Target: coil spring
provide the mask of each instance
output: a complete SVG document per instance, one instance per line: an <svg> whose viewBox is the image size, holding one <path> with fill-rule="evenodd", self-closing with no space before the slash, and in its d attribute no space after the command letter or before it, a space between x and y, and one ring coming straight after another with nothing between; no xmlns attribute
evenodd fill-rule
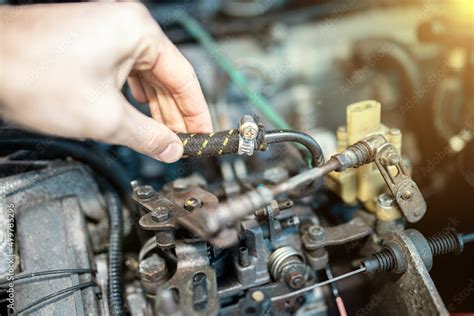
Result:
<svg viewBox="0 0 474 316"><path fill-rule="evenodd" d="M459 253L462 249L462 245L461 245L458 237L455 233L451 232L447 232L433 236L427 239L433 256L450 253L451 252Z"/></svg>
<svg viewBox="0 0 474 316"><path fill-rule="evenodd" d="M269 269L272 276L275 280L278 280L283 269L286 265L292 262L303 262L303 256L294 248L290 246L284 246L275 250L271 255L269 259ZM286 260L290 258L295 260Z"/></svg>
<svg viewBox="0 0 474 316"><path fill-rule="evenodd" d="M392 269L395 268L396 264L396 259L394 255L387 249L373 255L373 259L375 259L378 263L379 267L379 271L387 271Z"/></svg>

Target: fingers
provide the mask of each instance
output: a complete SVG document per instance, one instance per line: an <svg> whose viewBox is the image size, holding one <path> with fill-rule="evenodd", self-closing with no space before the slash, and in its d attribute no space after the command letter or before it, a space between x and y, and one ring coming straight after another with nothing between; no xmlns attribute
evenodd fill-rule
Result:
<svg viewBox="0 0 474 316"><path fill-rule="evenodd" d="M105 141L123 145L161 161L169 163L174 162L181 158L183 151L183 147L181 142L177 135L164 125L151 118L144 115L137 110L131 105L119 94L115 103L123 109L123 114L114 128L115 132L109 134L112 138Z"/></svg>
<svg viewBox="0 0 474 316"><path fill-rule="evenodd" d="M165 123L176 127L181 128L183 121L187 132L212 132L212 126L210 114L199 83L196 75L192 67L189 63L174 45L165 37L165 43L156 63L150 73L146 72L145 80L156 89L162 90L158 98L159 104Z"/></svg>
<svg viewBox="0 0 474 316"><path fill-rule="evenodd" d="M128 78L128 84L132 93L133 97L139 102L141 103L145 103L147 102L147 98L143 87L138 75L130 75Z"/></svg>

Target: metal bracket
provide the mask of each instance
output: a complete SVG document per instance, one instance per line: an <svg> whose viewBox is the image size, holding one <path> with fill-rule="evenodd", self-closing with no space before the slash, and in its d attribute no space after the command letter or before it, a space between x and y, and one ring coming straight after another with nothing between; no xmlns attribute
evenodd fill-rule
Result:
<svg viewBox="0 0 474 316"><path fill-rule="evenodd" d="M375 158L375 163L401 210L409 222L417 222L422 218L426 211L426 203L418 187L409 175L397 150L394 145L390 143L386 143L378 149ZM390 170L391 167L396 170Z"/></svg>
<svg viewBox="0 0 474 316"><path fill-rule="evenodd" d="M210 267L206 242L200 242L191 244L180 242L176 242L176 248L177 266L176 271L172 278L163 287L168 288L179 298L179 308L183 315L217 315L219 304L217 292L217 282L215 270Z"/></svg>
<svg viewBox="0 0 474 316"><path fill-rule="evenodd" d="M303 234L301 238L304 245L307 250L313 250L321 248L328 246L338 245L342 244L365 237L372 233L372 229L361 219L356 217L347 223L331 227L324 228L324 233L322 237L318 238L312 238L311 234L307 231Z"/></svg>

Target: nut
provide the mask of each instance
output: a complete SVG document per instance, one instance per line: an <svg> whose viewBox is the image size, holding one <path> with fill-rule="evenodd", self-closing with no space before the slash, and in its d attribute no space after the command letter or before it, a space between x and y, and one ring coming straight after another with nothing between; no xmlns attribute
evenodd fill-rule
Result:
<svg viewBox="0 0 474 316"><path fill-rule="evenodd" d="M313 241L320 241L324 240L325 236L324 229L319 225L314 225L308 228L308 237Z"/></svg>
<svg viewBox="0 0 474 316"><path fill-rule="evenodd" d="M395 204L395 202L393 198L390 194L386 193L385 193L378 195L378 200L377 200L379 205L384 208L390 208L394 206Z"/></svg>
<svg viewBox="0 0 474 316"><path fill-rule="evenodd" d="M167 273L167 267L165 262L163 258L162 258L156 254L152 254L152 255L142 260L139 265L139 272L142 278L151 281L157 281L161 280L165 278Z"/></svg>
<svg viewBox="0 0 474 316"><path fill-rule="evenodd" d="M169 216L169 211L167 208L163 207L158 207L158 208L152 211L151 214L152 218L158 222L162 222L168 220Z"/></svg>
<svg viewBox="0 0 474 316"><path fill-rule="evenodd" d="M304 283L304 277L302 273L297 271L293 271L289 273L288 274L286 278L287 284L292 288L297 289L303 287Z"/></svg>
<svg viewBox="0 0 474 316"><path fill-rule="evenodd" d="M138 198L143 199L148 199L154 196L155 192L152 186L148 185L144 185L142 186L138 186L135 190L135 192Z"/></svg>

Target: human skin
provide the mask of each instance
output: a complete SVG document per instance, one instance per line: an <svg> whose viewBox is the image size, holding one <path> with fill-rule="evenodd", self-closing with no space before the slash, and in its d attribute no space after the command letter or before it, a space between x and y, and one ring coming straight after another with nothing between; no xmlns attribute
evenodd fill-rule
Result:
<svg viewBox="0 0 474 316"><path fill-rule="evenodd" d="M196 75L191 65L165 35L144 6L139 3L76 3L72 4L54 4L13 7L0 6L0 109L3 118L28 129L48 134L81 139L86 138L113 144L124 145L164 162L174 162L182 156L183 150L182 143L174 132L212 132L212 125L210 115ZM133 95L137 101L149 104L152 119L139 112L122 96L121 89L127 79Z"/></svg>

